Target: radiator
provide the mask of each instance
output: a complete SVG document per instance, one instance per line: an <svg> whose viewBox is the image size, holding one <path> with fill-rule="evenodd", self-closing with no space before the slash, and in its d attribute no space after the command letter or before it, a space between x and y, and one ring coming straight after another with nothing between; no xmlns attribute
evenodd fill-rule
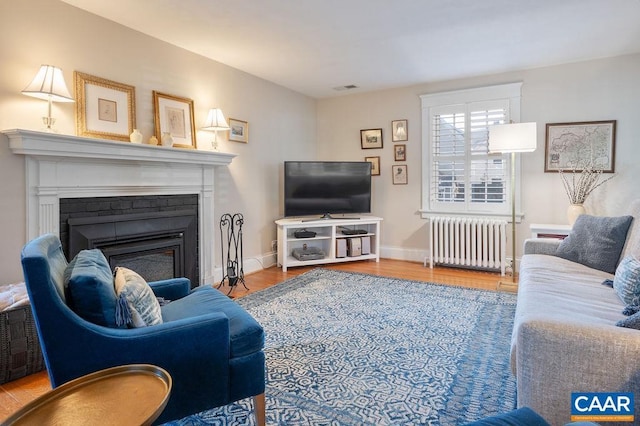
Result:
<svg viewBox="0 0 640 426"><path fill-rule="evenodd" d="M430 267L433 268L434 264L476 269L499 270L504 277L507 264L506 257L506 230L507 224L506 220L485 217L442 217L430 217Z"/></svg>

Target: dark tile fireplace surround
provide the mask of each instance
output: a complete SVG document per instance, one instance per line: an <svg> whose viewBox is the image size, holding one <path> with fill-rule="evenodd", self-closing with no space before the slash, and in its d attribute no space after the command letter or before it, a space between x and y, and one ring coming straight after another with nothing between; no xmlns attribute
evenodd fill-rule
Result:
<svg viewBox="0 0 640 426"><path fill-rule="evenodd" d="M60 198L60 237L65 255L71 260L81 249L98 248L102 250L112 267L119 266L127 267L137 272L148 281L184 276L190 279L193 288L199 284L198 194L178 195L121 196L113 197L69 198Z"/></svg>

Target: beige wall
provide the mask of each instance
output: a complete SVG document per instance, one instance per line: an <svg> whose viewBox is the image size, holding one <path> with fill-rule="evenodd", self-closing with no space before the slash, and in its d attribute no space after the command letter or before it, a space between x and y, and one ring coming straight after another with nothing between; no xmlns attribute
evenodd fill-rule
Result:
<svg viewBox="0 0 640 426"><path fill-rule="evenodd" d="M276 238L274 220L280 217L282 211L280 196L282 162L288 158L311 159L316 156L316 100L157 40L57 1L49 0L23 0L0 2L0 129L18 128L41 130L41 116L46 115L46 102L25 96L20 93L43 63L55 65L63 69L68 88L73 91L73 70L135 86L137 126L147 140L153 133L152 90L194 99L196 128L202 124L210 107L221 107L226 116L249 121L249 145L225 141L221 143L221 150L238 154L229 168L218 170L216 186L216 218L209 218L217 224L220 215L225 212L245 214L244 255L251 263L270 251L270 242ZM3 243L0 247L0 283L22 280L18 253L25 242L25 218L24 158L11 154L5 137L0 137L0 222ZM75 134L74 104L53 104L57 130L64 134ZM207 132L198 132L197 139L200 147L207 147L214 136ZM217 266L221 263L218 253L214 261Z"/></svg>
<svg viewBox="0 0 640 426"><path fill-rule="evenodd" d="M635 164L640 156L640 144L636 122L640 115L639 54L615 58L361 94L348 95L318 101L159 41L55 0L25 0L0 2L0 129L20 128L40 130L40 117L45 114L46 103L20 94L43 62L62 67L70 89L74 70L136 86L137 124L147 139L153 131L152 89L194 99L196 126L203 121L209 107L221 107L227 116L249 121L249 145L224 141L221 150L239 154L230 167L217 173L218 212L242 212L245 217L245 258L262 260L276 234L273 220L282 215L282 162L287 159L320 159L363 160L365 156L381 156L382 175L374 178L373 214L383 216L382 256L422 261L429 244L425 220L420 218L421 116L419 94L517 81L523 81L522 121L537 121L539 134L538 151L523 156L523 209L526 217L519 227L519 244L529 233L529 223L566 223L567 200L557 175L543 173L545 123L618 119L616 163L617 177L596 192L587 202L588 213L615 214L635 196L634 182L640 181L640 170ZM20 280L19 251L25 241L25 196L23 159L9 152L6 139L0 137L0 224L4 241L0 248L0 283ZM409 185L393 186L390 174L393 156L390 128L393 119L409 119L409 140L407 145ZM74 104L54 104L54 116L58 118L57 128L61 133L75 134ZM361 150L359 129L383 127L385 147L381 150ZM205 147L211 139L210 133L198 132L198 143Z"/></svg>
<svg viewBox="0 0 640 426"><path fill-rule="evenodd" d="M566 212L568 201L558 174L544 173L545 123L605 120L617 120L616 167L617 176L592 194L586 203L587 213L599 215L618 214L631 199L638 197L635 183L640 182L640 169L637 165L640 154L640 134L637 123L640 116L640 54L468 79L429 84L372 93L350 95L318 101L318 126L319 156L324 159L342 158L360 160L367 156L381 156L382 175L374 178L373 213L384 218L382 238L383 256L420 260L427 253L428 239L426 221L420 218L419 211L421 204L421 109L419 95L437 92L519 81L523 81L521 120L538 122L538 149L533 153L523 155L523 209L526 214L522 224L518 225L518 248L529 234L530 223L567 223ZM391 166L394 162L390 132L391 120L408 118L409 140L407 145L409 184L405 186L394 186L391 182ZM360 150L359 129L383 127L384 149Z"/></svg>

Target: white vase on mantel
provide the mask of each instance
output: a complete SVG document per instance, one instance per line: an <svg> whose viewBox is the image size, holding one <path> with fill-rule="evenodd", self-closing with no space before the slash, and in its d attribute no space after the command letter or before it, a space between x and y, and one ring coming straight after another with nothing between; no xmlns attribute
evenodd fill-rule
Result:
<svg viewBox="0 0 640 426"><path fill-rule="evenodd" d="M569 223L570 226L573 226L579 216L586 213L586 211L583 205L584 204L570 204L568 207L567 212L567 216Z"/></svg>
<svg viewBox="0 0 640 426"><path fill-rule="evenodd" d="M134 129L132 133L130 135L130 142L135 143L141 143L143 138L143 136L141 132L137 129Z"/></svg>

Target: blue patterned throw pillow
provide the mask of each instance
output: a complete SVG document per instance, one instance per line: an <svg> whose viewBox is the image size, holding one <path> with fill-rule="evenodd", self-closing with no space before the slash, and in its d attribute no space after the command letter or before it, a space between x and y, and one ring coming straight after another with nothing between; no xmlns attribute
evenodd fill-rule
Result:
<svg viewBox="0 0 640 426"><path fill-rule="evenodd" d="M632 256L627 256L621 261L616 270L613 282L613 287L620 298L625 304L635 306L640 305L640 261Z"/></svg>
<svg viewBox="0 0 640 426"><path fill-rule="evenodd" d="M632 315L617 322L616 325L620 327L630 328L635 329L640 329L640 312L637 313Z"/></svg>

